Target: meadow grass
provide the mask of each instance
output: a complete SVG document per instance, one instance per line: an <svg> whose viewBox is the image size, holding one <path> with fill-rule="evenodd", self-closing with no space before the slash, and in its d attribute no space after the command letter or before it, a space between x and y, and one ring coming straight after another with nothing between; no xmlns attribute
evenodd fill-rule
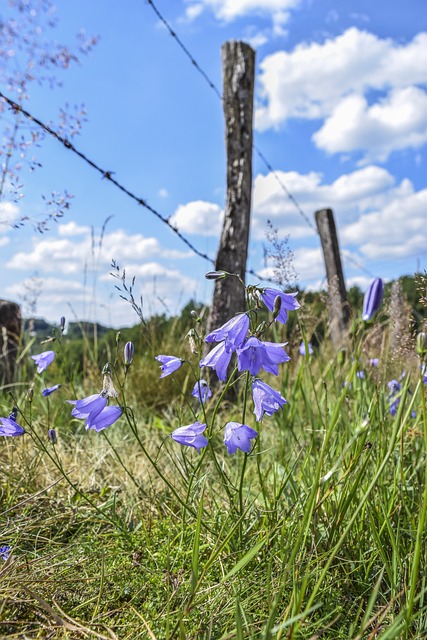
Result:
<svg viewBox="0 0 427 640"><path fill-rule="evenodd" d="M85 430L83 421L71 418L69 400L101 391L102 381L90 342L86 346L88 355L82 377L68 355L61 360L61 344L57 348L59 357L45 375L50 384L62 380L65 384L49 398L41 397L42 382L22 357L20 377L0 400L0 415L8 416L12 402L20 408L20 420L28 434L18 438L1 438L1 487L0 544L10 544L11 556L0 565L0 638L232 639L416 639L426 637L427 622L426 525L427 498L426 467L427 419L425 385L415 360L390 366L384 340L378 368L370 366L359 341L348 347L345 359L325 342L311 358L294 353L277 378L267 378L289 402L282 410L255 424L250 399L245 410L239 397L225 394L212 420L210 444L201 453L181 446L168 437L174 428L194 421L191 368L183 366L172 376L160 381L156 352L191 356L181 336L171 334L154 344L156 336L148 336L124 378L121 356L123 341L108 356L115 366L127 409L119 421L101 433ZM251 453L228 455L222 441L222 429L229 420L240 420L242 412L260 434ZM390 414L388 380L401 374L406 369L395 417ZM54 446L47 438L48 428L55 428L59 438ZM222 385L216 386L211 407L222 394Z"/></svg>

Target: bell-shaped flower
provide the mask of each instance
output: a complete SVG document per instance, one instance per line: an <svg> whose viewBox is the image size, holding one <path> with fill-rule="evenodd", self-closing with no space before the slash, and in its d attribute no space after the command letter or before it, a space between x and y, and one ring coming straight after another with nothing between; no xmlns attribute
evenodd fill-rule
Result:
<svg viewBox="0 0 427 640"><path fill-rule="evenodd" d="M205 436L202 435L207 425L198 421L192 424L180 427L173 431L171 435L171 438L180 444L186 446L194 447L199 453L201 448L208 446L208 441Z"/></svg>
<svg viewBox="0 0 427 640"><path fill-rule="evenodd" d="M119 406L107 406L98 413L96 412L91 412L87 418L86 425L86 430L92 429L97 432L101 431L107 427L110 426L120 418L123 412Z"/></svg>
<svg viewBox="0 0 427 640"><path fill-rule="evenodd" d="M46 351L36 355L30 357L35 361L38 366L37 371L38 373L42 373L53 361L55 357L55 351Z"/></svg>
<svg viewBox="0 0 427 640"><path fill-rule="evenodd" d="M208 399L212 396L212 392L206 380L202 379L195 382L191 395L199 400L204 405Z"/></svg>
<svg viewBox="0 0 427 640"><path fill-rule="evenodd" d="M206 336L205 341L209 343L212 342L219 342L224 341L226 351L233 351L242 346L246 338L249 328L250 323L248 315L245 313L241 313L232 318L219 328L214 330Z"/></svg>
<svg viewBox="0 0 427 640"><path fill-rule="evenodd" d="M58 389L59 389L61 385L60 384L56 384L56 385L51 386L53 387L46 388L42 391L42 395L46 397L53 393L54 392Z"/></svg>
<svg viewBox="0 0 427 640"><path fill-rule="evenodd" d="M247 453L249 453L251 449L251 444L250 440L257 437L258 432L246 425L236 422L228 422L225 428L224 435L224 443L229 454L234 454L238 448L239 449Z"/></svg>
<svg viewBox="0 0 427 640"><path fill-rule="evenodd" d="M299 309L300 305L296 299L298 292L287 294L279 290L267 287L261 290L261 297L263 302L270 312L274 313L275 309L275 302L277 297L279 297L281 301L280 310L276 315L275 320L284 324L287 322L288 316L287 311Z"/></svg>
<svg viewBox="0 0 427 640"><path fill-rule="evenodd" d="M261 368L270 373L278 376L278 364L291 360L289 356L283 349L286 343L279 343L263 342L252 335L245 343L243 347L237 350L238 362L238 370L243 371L247 370L253 375L257 375Z"/></svg>
<svg viewBox="0 0 427 640"><path fill-rule="evenodd" d="M381 278L375 278L371 283L366 291L364 296L362 318L365 321L369 321L380 307L383 295L383 282Z"/></svg>
<svg viewBox="0 0 427 640"><path fill-rule="evenodd" d="M263 416L264 413L270 416L275 412L277 412L283 405L287 403L286 399L277 391L264 382L258 379L254 379L252 386L252 392L254 404L254 411L257 421L259 422Z"/></svg>
<svg viewBox="0 0 427 640"><path fill-rule="evenodd" d="M0 436L16 436L23 435L25 432L23 428L16 422L16 416L13 412L10 416L6 418L0 417Z"/></svg>
<svg viewBox="0 0 427 640"><path fill-rule="evenodd" d="M231 359L232 351L227 351L224 341L217 345L200 361L199 366L206 366L216 371L218 378L222 381L226 381L227 375L227 369Z"/></svg>
<svg viewBox="0 0 427 640"><path fill-rule="evenodd" d="M0 548L0 557L1 557L3 561L6 561L8 559L10 552L11 548L10 545L6 545L1 545Z"/></svg>
<svg viewBox="0 0 427 640"><path fill-rule="evenodd" d="M67 400L68 403L76 406L72 411L73 417L80 419L87 419L93 413L93 417L101 412L107 406L107 396L101 393L93 394L81 400Z"/></svg>
<svg viewBox="0 0 427 640"><path fill-rule="evenodd" d="M173 373L181 367L183 361L179 358L174 356L159 355L154 358L161 363L161 369L162 373L160 377L161 379Z"/></svg>

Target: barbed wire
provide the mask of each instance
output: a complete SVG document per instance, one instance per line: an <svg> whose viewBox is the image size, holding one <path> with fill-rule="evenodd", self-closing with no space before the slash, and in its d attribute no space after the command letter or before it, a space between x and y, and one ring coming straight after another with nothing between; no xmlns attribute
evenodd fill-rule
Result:
<svg viewBox="0 0 427 640"><path fill-rule="evenodd" d="M20 113L62 144L66 149L70 150L99 173L103 178L107 180L140 205L149 211L165 224L175 234L197 255L214 265L215 261L205 253L199 250L170 222L169 218L165 217L153 207L143 198L136 195L114 177L113 176L114 172L110 170L105 170L76 147L76 146L45 123L0 91L0 98L4 100L14 111Z"/></svg>
<svg viewBox="0 0 427 640"><path fill-rule="evenodd" d="M174 39L195 68L222 102L223 98L222 94L216 85L200 65L195 58L157 7L153 0L146 0L146 2L152 9L171 36ZM264 164L267 169L273 176L287 197L295 207L299 214L304 220L308 226L319 236L319 232L316 226L310 219L277 172L256 144L253 142L253 149ZM340 252L343 258L372 277L376 277L372 273L353 257ZM249 269L247 273L252 273Z"/></svg>
<svg viewBox="0 0 427 640"><path fill-rule="evenodd" d="M148 204L146 200L136 195L125 186L113 177L113 171L103 169L83 152L76 148L74 144L54 130L51 126L45 123L0 91L0 99L3 99L10 107L14 111L21 114L59 142L67 149L75 154L99 173L103 178L107 180L140 205L145 208L168 226L171 231L177 235L186 246L197 255L215 266L215 260L206 254L197 249L168 219L150 205ZM247 269L246 273L250 274L263 281L274 283L273 279L262 276L251 269Z"/></svg>

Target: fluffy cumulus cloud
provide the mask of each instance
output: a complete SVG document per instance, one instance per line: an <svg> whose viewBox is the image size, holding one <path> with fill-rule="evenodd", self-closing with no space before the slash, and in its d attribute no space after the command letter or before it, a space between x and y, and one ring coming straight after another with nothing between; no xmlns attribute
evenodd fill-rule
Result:
<svg viewBox="0 0 427 640"><path fill-rule="evenodd" d="M188 257L192 253L164 249L156 238L150 237L145 237L141 234L130 234L120 229L109 233L104 233L102 237L95 234L93 239L89 227L79 227L72 222L65 225L58 225L58 237L51 236L33 239L33 245L31 250L16 253L6 264L6 268L21 270L34 270L43 273L81 274L86 267L95 270L101 270L107 268L113 258L120 263L137 259L146 260L154 257L161 257L165 259L179 259Z"/></svg>
<svg viewBox="0 0 427 640"><path fill-rule="evenodd" d="M253 220L252 233L255 238L260 239L264 237L268 219L295 239L314 235L314 231L307 223L287 196L280 183L284 184L301 206L303 211L314 225L314 211L324 208L333 208L340 223L355 219L359 213L376 205L382 206L391 199L397 198L397 194L411 192L412 186L408 180L396 186L394 178L386 169L372 165L341 176L330 184L324 183L322 174L315 172L305 173L276 171L276 174L259 175L255 178L253 200Z"/></svg>
<svg viewBox="0 0 427 640"><path fill-rule="evenodd" d="M406 179L397 184L392 175L384 168L371 165L339 177L330 184L324 182L321 175L314 172L304 175L293 172L276 172L278 176L293 194L313 223L315 211L324 208L333 208L337 222L342 248L349 248L359 256L359 262L384 257L424 257L427 244L426 212L427 208L427 190L415 191L411 182ZM292 242L315 236L315 232L304 220L286 195L273 174L258 175L255 180L253 207L252 234L254 239L264 239L269 219L282 235L290 234ZM294 262L301 281L312 276L311 264L316 264L314 271L323 269L322 263L310 256L310 267L303 267L299 259Z"/></svg>
<svg viewBox="0 0 427 640"><path fill-rule="evenodd" d="M276 25L282 25L288 20L289 12L294 9L300 4L300 0L190 0L186 12L187 19L194 19L198 17L204 9L210 9L214 14L217 19L228 23L240 18L247 16L262 16L271 17L273 21Z"/></svg>
<svg viewBox="0 0 427 640"><path fill-rule="evenodd" d="M138 320L130 305L120 298L114 284L122 285L112 277L110 264L113 257L126 271L128 285L135 278L134 292L137 299L142 295L144 315L168 311L175 314L191 295L197 295L198 281L184 275L178 267L191 253L165 249L156 238L147 238L139 234L129 234L120 229L104 233L102 240L96 233L92 241L91 228L79 227L73 222L57 226L57 235L45 236L34 238L30 251L18 251L4 266L13 273L16 281L5 289L5 293L13 299L22 300L28 295L28 288L31 284L25 272L38 272L37 314L55 322L63 315L68 317L96 321L115 326L135 324ZM20 273L24 274L20 281L16 276Z"/></svg>
<svg viewBox="0 0 427 640"><path fill-rule="evenodd" d="M171 218L170 223L183 233L194 234L205 236L218 236L220 232L223 216L223 210L216 204L198 200L179 206Z"/></svg>
<svg viewBox="0 0 427 640"><path fill-rule="evenodd" d="M332 152L372 149L372 157L384 158L394 149L419 146L424 141L426 93L420 86L425 85L425 59L427 52L427 33L420 33L406 44L399 44L391 39L384 39L353 26L337 37L328 39L322 43L313 42L300 44L291 52L279 51L265 57L260 66L260 103L256 111L256 126L261 130L282 125L288 118L326 119L325 123L314 136L315 143L320 147Z"/></svg>
<svg viewBox="0 0 427 640"><path fill-rule="evenodd" d="M370 107L364 96L352 95L340 101L323 125L312 137L317 147L324 149L330 153L354 151L360 149L368 149L363 162L375 160L385 161L392 151L410 147L415 148L419 147L427 141L426 115L427 111L427 93L415 86L393 89L385 98Z"/></svg>

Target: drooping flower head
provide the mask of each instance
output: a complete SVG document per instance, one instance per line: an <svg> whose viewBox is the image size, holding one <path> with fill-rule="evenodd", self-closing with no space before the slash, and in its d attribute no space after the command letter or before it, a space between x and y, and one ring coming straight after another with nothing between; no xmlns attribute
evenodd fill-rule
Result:
<svg viewBox="0 0 427 640"><path fill-rule="evenodd" d="M253 375L257 375L261 368L275 375L278 375L278 364L291 360L283 348L288 343L279 343L263 342L252 335L245 343L242 348L237 350L238 360L238 367L239 371L243 371L247 370Z"/></svg>
<svg viewBox="0 0 427 640"><path fill-rule="evenodd" d="M381 278L375 278L371 283L365 293L364 297L362 317L363 321L369 321L380 307L383 295L383 282Z"/></svg>
<svg viewBox="0 0 427 640"><path fill-rule="evenodd" d="M208 399L212 396L212 392L206 380L202 379L196 382L193 388L191 395L199 400L204 405Z"/></svg>
<svg viewBox="0 0 427 640"><path fill-rule="evenodd" d="M252 390L254 405L254 411L257 421L259 422L265 413L269 416L278 411L283 405L288 403L286 400L281 394L266 383L258 379L255 379L252 384Z"/></svg>
<svg viewBox="0 0 427 640"><path fill-rule="evenodd" d="M238 448L246 453L249 453L251 449L251 439L255 438L259 435L255 430L246 425L236 422L228 422L225 428L224 435L224 443L229 454L234 454Z"/></svg>
<svg viewBox="0 0 427 640"><path fill-rule="evenodd" d="M233 351L242 346L248 333L250 321L248 315L244 313L241 313L232 318L219 328L213 331L206 336L205 341L209 343L212 342L219 342L224 341L225 349L228 351Z"/></svg>
<svg viewBox="0 0 427 640"><path fill-rule="evenodd" d="M46 388L42 391L42 395L46 397L53 393L54 392L58 389L59 389L61 385L60 384L56 384L51 387Z"/></svg>
<svg viewBox="0 0 427 640"><path fill-rule="evenodd" d="M160 377L161 379L171 374L177 370L181 367L183 361L179 358L174 356L159 355L154 358L161 363L161 369L162 373Z"/></svg>
<svg viewBox="0 0 427 640"><path fill-rule="evenodd" d="M219 380L226 381L227 375L227 369L231 359L232 351L226 351L225 342L222 342L217 345L200 361L199 365L200 367L205 366L211 368L216 371Z"/></svg>
<svg viewBox="0 0 427 640"><path fill-rule="evenodd" d="M186 446L194 447L199 453L201 448L208 446L208 441L205 436L202 435L207 425L198 421L192 424L180 427L173 431L171 435L171 438L180 444Z"/></svg>
<svg viewBox="0 0 427 640"><path fill-rule="evenodd" d="M287 323L288 315L287 311L299 309L300 305L295 298L298 294L297 292L287 294L279 290L266 287L261 292L261 298L266 307L274 314L276 297L279 297L281 301L280 310L276 315L275 320L283 324Z"/></svg>
<svg viewBox="0 0 427 640"><path fill-rule="evenodd" d="M45 351L37 355L31 356L31 357L35 362L38 366L37 371L38 373L42 373L53 361L55 357L55 351Z"/></svg>
<svg viewBox="0 0 427 640"><path fill-rule="evenodd" d="M92 395L80 400L66 401L74 406L72 413L73 417L86 420L86 430L92 429L98 432L113 424L123 413L122 409L118 406L107 406L107 396L103 393Z"/></svg>
<svg viewBox="0 0 427 640"><path fill-rule="evenodd" d="M99 432L106 428L110 426L120 418L123 412L123 410L118 406L107 406L98 413L90 413L87 418L86 423L86 430L92 429Z"/></svg>
<svg viewBox="0 0 427 640"><path fill-rule="evenodd" d="M6 418L0 417L0 436L19 436L25 433L24 429L16 422L16 415L14 419L10 416Z"/></svg>

